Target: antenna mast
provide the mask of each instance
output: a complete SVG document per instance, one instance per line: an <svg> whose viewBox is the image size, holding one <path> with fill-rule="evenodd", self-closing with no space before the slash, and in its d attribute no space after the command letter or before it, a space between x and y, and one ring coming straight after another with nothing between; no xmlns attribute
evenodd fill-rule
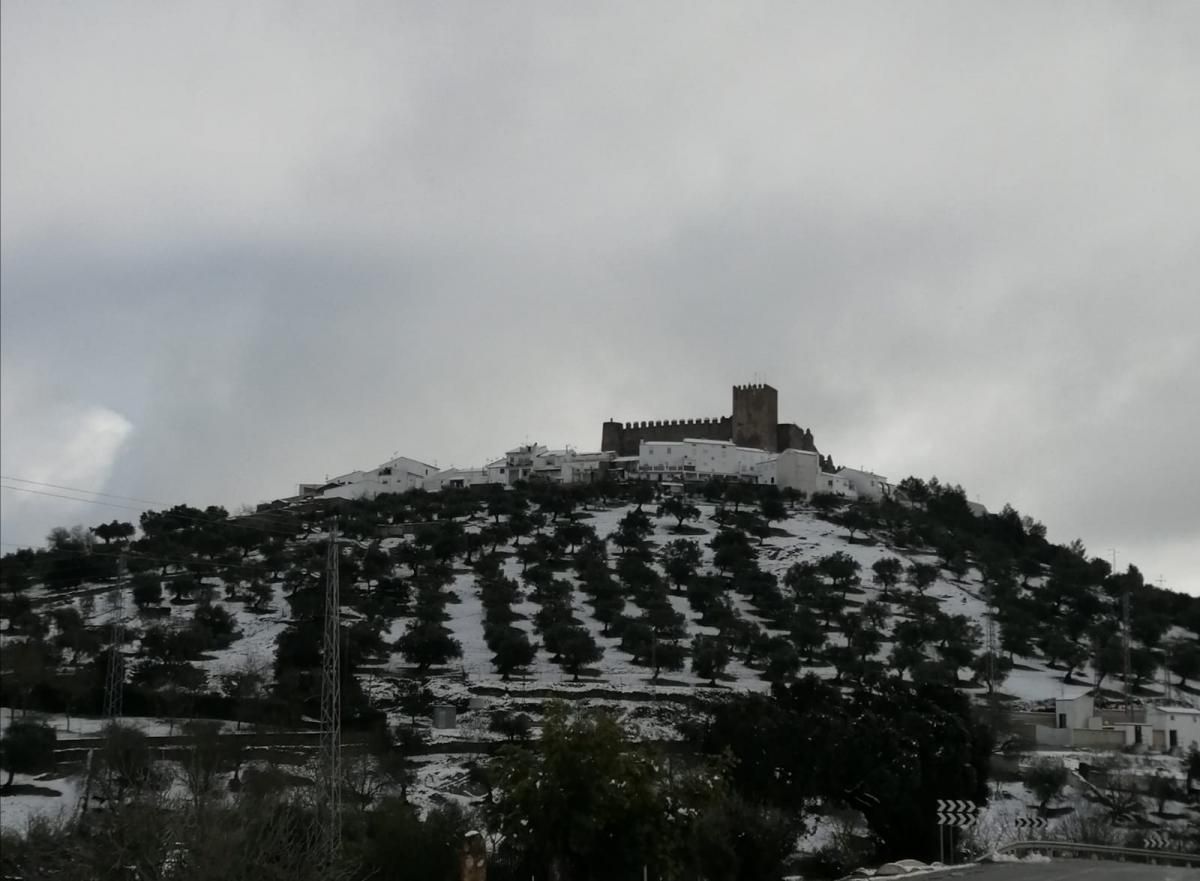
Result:
<svg viewBox="0 0 1200 881"><path fill-rule="evenodd" d="M341 834L341 751L340 594L338 576L339 552L337 542L337 521L335 517L330 528L327 559L321 691L321 798L326 812L324 831L325 856L332 864L340 854Z"/></svg>

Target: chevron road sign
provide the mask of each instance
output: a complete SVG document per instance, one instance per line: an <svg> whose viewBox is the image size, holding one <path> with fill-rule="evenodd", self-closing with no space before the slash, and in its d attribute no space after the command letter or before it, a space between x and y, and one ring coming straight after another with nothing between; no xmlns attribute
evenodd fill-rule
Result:
<svg viewBox="0 0 1200 881"><path fill-rule="evenodd" d="M1016 817L1015 822L1016 828L1023 828L1040 829L1044 828L1048 825L1048 821L1044 818L1040 817Z"/></svg>
<svg viewBox="0 0 1200 881"><path fill-rule="evenodd" d="M966 827L972 825L976 820L980 807L968 800L940 799L937 801L938 821L939 825L955 827Z"/></svg>
<svg viewBox="0 0 1200 881"><path fill-rule="evenodd" d="M1149 849L1166 849L1173 846L1172 839L1170 835L1158 832L1153 832L1146 835L1144 841L1144 846Z"/></svg>

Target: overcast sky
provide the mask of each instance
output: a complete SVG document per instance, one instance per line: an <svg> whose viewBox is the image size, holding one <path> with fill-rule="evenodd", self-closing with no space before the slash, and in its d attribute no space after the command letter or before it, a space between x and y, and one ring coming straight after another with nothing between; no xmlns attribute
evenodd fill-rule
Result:
<svg viewBox="0 0 1200 881"><path fill-rule="evenodd" d="M236 506L290 494L298 483L381 462L395 451L444 466L477 464L524 440L597 449L602 421L727 415L732 383L766 381L780 389L780 418L812 428L821 451L893 477L939 475L996 510L1007 502L1047 523L1053 540L1081 538L1093 553L1137 564L1150 580L1200 594L1200 3L966 3L377 3L4 3L0 43L2 474L152 500ZM49 527L137 514L3 490L3 542L40 544Z"/></svg>

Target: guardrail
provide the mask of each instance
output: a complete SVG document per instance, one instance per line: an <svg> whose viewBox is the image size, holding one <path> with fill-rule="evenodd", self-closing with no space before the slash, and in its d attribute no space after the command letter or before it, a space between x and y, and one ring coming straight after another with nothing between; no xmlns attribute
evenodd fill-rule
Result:
<svg viewBox="0 0 1200 881"><path fill-rule="evenodd" d="M1192 853L1076 843L1075 842L1030 840L1010 843L997 848L996 853L1039 852L1052 856L1062 854L1093 859L1110 859L1170 865L1200 866L1200 853Z"/></svg>

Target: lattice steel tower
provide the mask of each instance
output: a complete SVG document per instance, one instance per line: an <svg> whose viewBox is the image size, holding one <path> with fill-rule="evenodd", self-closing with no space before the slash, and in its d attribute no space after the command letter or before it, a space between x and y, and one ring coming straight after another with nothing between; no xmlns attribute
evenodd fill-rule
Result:
<svg viewBox="0 0 1200 881"><path fill-rule="evenodd" d="M121 717L123 706L123 689L125 672L124 660L121 650L124 639L124 589L125 557L118 558L118 570L115 588L109 595L112 618L110 624L110 646L105 689L104 716L109 719Z"/></svg>
<svg viewBox="0 0 1200 881"><path fill-rule="evenodd" d="M325 846L327 858L332 862L339 856L341 841L341 788L342 782L341 747L340 615L340 595L338 574L339 554L337 539L337 522L335 518L330 528L326 567L326 581L321 691L321 758L322 766L320 799L323 803Z"/></svg>

